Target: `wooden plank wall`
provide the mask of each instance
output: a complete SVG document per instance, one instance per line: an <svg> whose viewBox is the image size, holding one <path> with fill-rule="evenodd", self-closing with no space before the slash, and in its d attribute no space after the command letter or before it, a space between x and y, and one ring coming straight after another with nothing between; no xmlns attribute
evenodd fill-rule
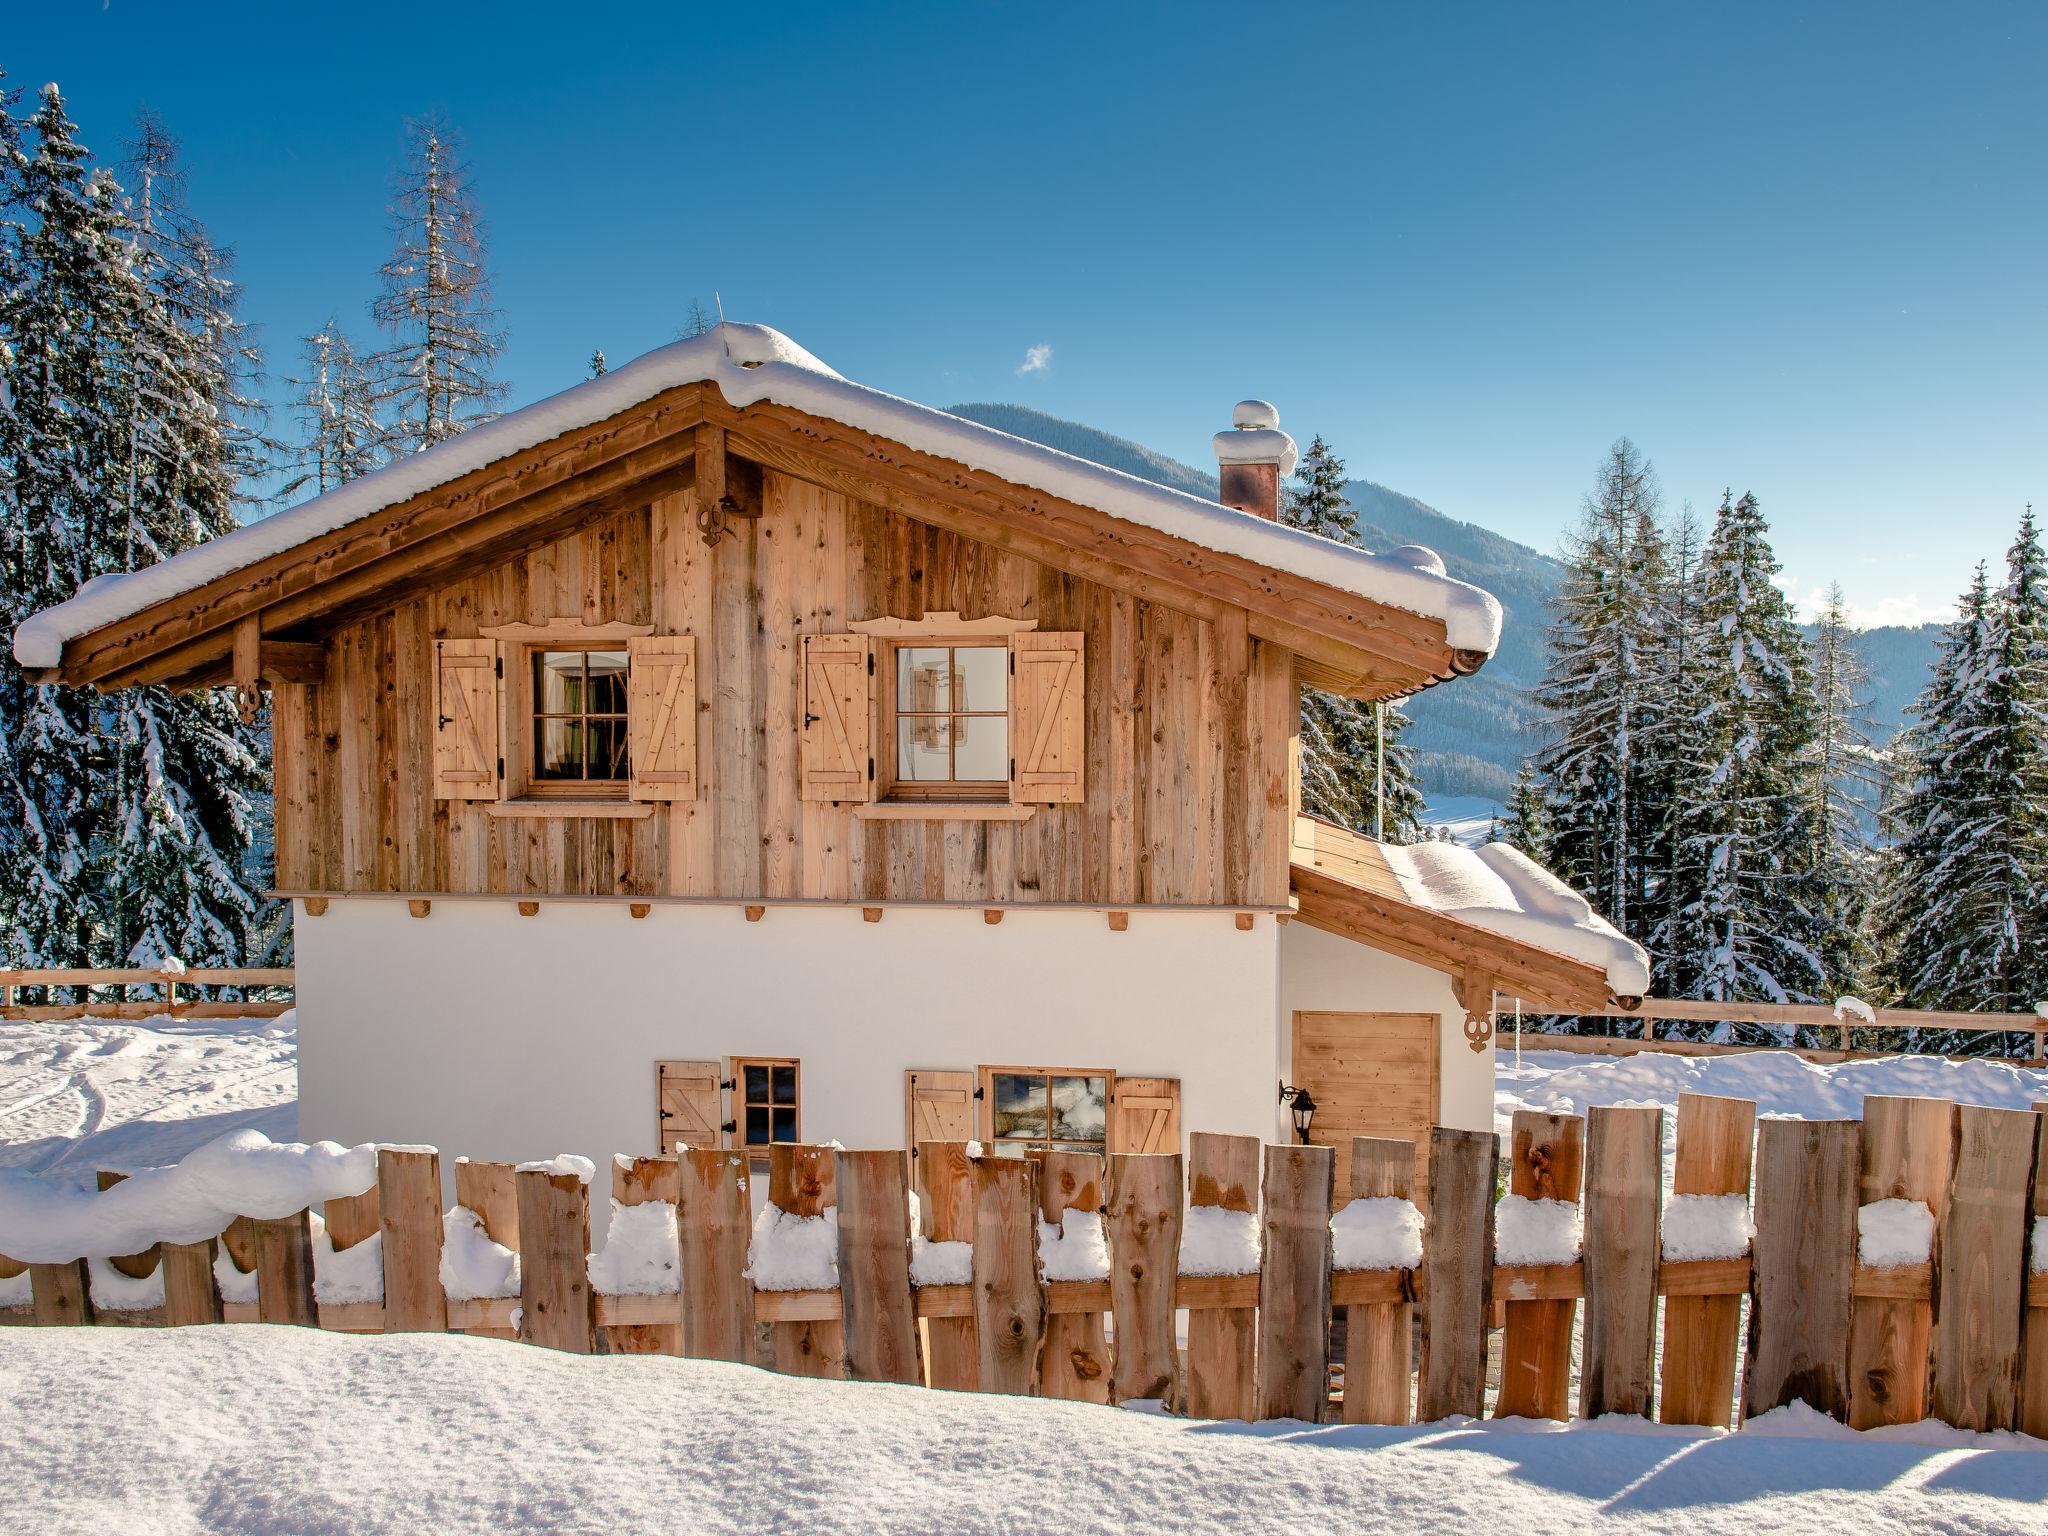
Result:
<svg viewBox="0 0 2048 1536"><path fill-rule="evenodd" d="M1286 901L1298 704L1292 653L972 540L768 471L761 517L710 549L701 541L693 491L625 512L345 626L332 637L325 682L276 689L278 882L282 889L795 899L1278 905ZM929 610L1036 619L1043 629L1084 632L1089 656L1087 799L1010 822L858 821L848 808L797 800L800 637L883 616L920 620ZM483 626L564 619L633 623L699 636L701 799L663 806L647 819L493 818L482 805L434 801L430 790L433 639L475 636Z"/></svg>

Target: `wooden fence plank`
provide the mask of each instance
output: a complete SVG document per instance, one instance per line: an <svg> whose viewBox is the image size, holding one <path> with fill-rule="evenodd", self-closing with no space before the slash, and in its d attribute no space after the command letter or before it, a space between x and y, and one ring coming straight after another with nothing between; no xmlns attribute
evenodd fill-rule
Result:
<svg viewBox="0 0 2048 1536"><path fill-rule="evenodd" d="M1928 1387L1928 1354L1932 1313L1928 1300L1878 1297L1864 1294L1852 1298L1849 1355L1849 1424L1860 1430L1925 1418ZM1870 1095L1864 1101L1858 1200L1864 1205L1895 1198L1926 1203L1939 1222L1953 1177L1956 1106L1948 1100Z"/></svg>
<svg viewBox="0 0 2048 1536"><path fill-rule="evenodd" d="M923 1376L909 1268L909 1230L905 1159L900 1151L837 1152L835 1174L838 1214L838 1265L843 1315L845 1369L849 1380L922 1384Z"/></svg>
<svg viewBox="0 0 2048 1536"><path fill-rule="evenodd" d="M257 1251L258 1321L272 1324L317 1326L318 1316L313 1287L314 1276L309 1211L301 1211L287 1217L254 1221Z"/></svg>
<svg viewBox="0 0 2048 1536"><path fill-rule="evenodd" d="M1585 1268L1586 1306L1579 1414L1586 1419L1612 1413L1648 1417L1652 1413L1659 1271L1663 1113L1658 1108L1606 1106L1588 1110L1588 1171L1585 1196Z"/></svg>
<svg viewBox="0 0 2048 1536"><path fill-rule="evenodd" d="M1744 1420L1799 1399L1833 1418L1845 1419L1848 1410L1847 1365L1851 1287L1855 1258L1860 1122L1765 1120L1759 1124L1756 1163L1754 1278L1742 1411Z"/></svg>
<svg viewBox="0 0 2048 1536"><path fill-rule="evenodd" d="M521 1264L520 1341L576 1354L594 1354L596 1345L594 1295L589 1280L587 1259L590 1247L590 1188L574 1172L550 1172L544 1166L521 1168L516 1174Z"/></svg>
<svg viewBox="0 0 2048 1536"><path fill-rule="evenodd" d="M1396 1425L1410 1423L1414 1307L1412 1272L1399 1270L1402 1294L1400 1300L1351 1303L1345 1311L1346 1353L1343 1392L1343 1416L1346 1423ZM1407 1140L1358 1137L1351 1142L1351 1194L1354 1199L1389 1198L1413 1200L1416 1146Z"/></svg>
<svg viewBox="0 0 2048 1536"><path fill-rule="evenodd" d="M1257 1307L1204 1307L1189 1309L1182 1412L1198 1418L1250 1420L1256 1400ZM1259 1138L1196 1132L1189 1137L1189 1206L1224 1210L1256 1216L1263 1154Z"/></svg>
<svg viewBox="0 0 2048 1536"><path fill-rule="evenodd" d="M612 1158L612 1200L627 1208L656 1203L679 1206L680 1166L676 1156L640 1156ZM635 1298L651 1304L658 1321L618 1323L605 1327L603 1337L610 1354L682 1354L681 1300L679 1295ZM679 1231L677 1273L680 1288L680 1235Z"/></svg>
<svg viewBox="0 0 2048 1536"><path fill-rule="evenodd" d="M327 1245L337 1254L351 1250L379 1233L380 1189L374 1182L368 1189L353 1196L330 1198L323 1203L322 1215ZM386 1327L384 1306L379 1300L345 1303L319 1303L318 1311L320 1326L331 1331L356 1332L380 1332ZM316 1258L315 1271L317 1297L318 1263Z"/></svg>
<svg viewBox="0 0 2048 1536"><path fill-rule="evenodd" d="M1334 1202L1335 1151L1329 1147L1274 1144L1265 1148L1262 1202L1260 1295L1254 1416L1259 1419L1288 1418L1319 1424L1327 1415L1329 1385L1331 1216Z"/></svg>
<svg viewBox="0 0 2048 1536"><path fill-rule="evenodd" d="M1491 1313L1495 1199L1498 1147L1494 1134L1436 1127L1430 1133L1430 1203L1425 1236L1421 1344L1415 1413L1424 1422L1458 1414L1479 1418L1484 1410L1486 1338Z"/></svg>
<svg viewBox="0 0 2048 1536"><path fill-rule="evenodd" d="M972 1291L974 1295L978 1381L980 1391L1027 1395L1036 1389L1046 1310L1037 1241L1040 1169L1029 1159L985 1156L974 1161L972 1171L975 1205Z"/></svg>
<svg viewBox="0 0 2048 1536"><path fill-rule="evenodd" d="M2026 1350L2022 1388L2021 1431L2039 1438L2048 1438L2048 1307L2038 1285L2029 1289L2034 1298L2027 1314L2025 1334ZM2033 1212L2037 1224L2048 1217L2048 1101L2036 1101L2031 1106L2036 1118L2036 1146ZM2031 1267L2042 1263L2043 1254L2030 1249L2030 1281L2040 1280L2040 1273Z"/></svg>
<svg viewBox="0 0 2048 1536"><path fill-rule="evenodd" d="M1107 1404L1109 1400L1109 1358L1102 1313L1048 1311L1039 1389L1042 1396ZM1045 1221L1060 1225L1068 1211L1086 1213L1104 1221L1103 1158L1097 1153L1053 1150L1042 1160L1041 1210Z"/></svg>
<svg viewBox="0 0 2048 1536"><path fill-rule="evenodd" d="M1500 1383L1494 1415L1562 1419L1569 1416L1571 1347L1577 1304L1573 1299L1506 1300ZM1512 1118L1508 1193L1529 1200L1548 1200L1578 1206L1583 1182L1585 1122L1581 1118L1519 1109Z"/></svg>
<svg viewBox="0 0 2048 1536"><path fill-rule="evenodd" d="M1660 1410L1663 1422L1728 1428L1732 1421L1743 1295L1739 1294L1699 1295L1672 1292L1665 1302ZM1683 1092L1679 1099L1672 1181L1673 1196L1749 1196L1756 1117L1753 1101Z"/></svg>
<svg viewBox="0 0 2048 1536"><path fill-rule="evenodd" d="M828 1147L781 1143L770 1147L770 1201L784 1212L807 1218L819 1217L836 1202L834 1151ZM773 1368L786 1374L816 1378L841 1379L845 1373L844 1325L836 1318L775 1323L770 1331Z"/></svg>
<svg viewBox="0 0 2048 1536"><path fill-rule="evenodd" d="M455 1170L456 1202L476 1214L487 1236L494 1242L516 1253L519 1249L518 1197L515 1164L457 1158ZM463 1328L466 1335L518 1339L518 1329L508 1326L476 1325Z"/></svg>
<svg viewBox="0 0 2048 1536"><path fill-rule="evenodd" d="M681 1351L689 1357L747 1363L755 1359L752 1291L745 1277L752 1222L748 1159L744 1154L691 1147L679 1155L678 1217L683 1318Z"/></svg>
<svg viewBox="0 0 2048 1536"><path fill-rule="evenodd" d="M258 1259L257 1222L252 1218L238 1215L228 1225L218 1240L230 1263L241 1275L253 1278L256 1274ZM259 1308L257 1302L229 1302L223 1294L222 1300L223 1320L227 1322L253 1322L258 1320Z"/></svg>
<svg viewBox="0 0 2048 1536"><path fill-rule="evenodd" d="M2027 1254L2038 1135L2038 1118L2029 1112L1964 1105L1958 1108L1956 1150L1950 1197L1937 1230L1930 1416L1965 1430L2017 1429L2019 1423L2022 1328L2027 1305Z"/></svg>
<svg viewBox="0 0 2048 1536"><path fill-rule="evenodd" d="M83 1259L61 1264L29 1264L34 1322L42 1326L75 1326L92 1324L96 1319L91 1297L87 1263Z"/></svg>
<svg viewBox="0 0 2048 1536"><path fill-rule="evenodd" d="M104 1262L116 1273L131 1279L145 1279L161 1267L161 1244L153 1244L138 1253L110 1257ZM142 1309L120 1310L95 1308L96 1322L133 1326L161 1326L165 1323L164 1309L160 1306ZM100 1168L96 1173L97 1190L104 1192L129 1177L125 1172Z"/></svg>
<svg viewBox="0 0 2048 1536"><path fill-rule="evenodd" d="M223 1320L221 1302L213 1269L216 1252L216 1239L206 1239L186 1244L168 1243L161 1245L165 1294L164 1321L167 1326L187 1326L219 1323Z"/></svg>
<svg viewBox="0 0 2048 1536"><path fill-rule="evenodd" d="M975 1194L967 1142L963 1141L921 1143L915 1163L919 1184L921 1219L928 1242L973 1242L975 1222ZM926 1322L928 1383L936 1389L975 1391L979 1379L974 1319L969 1308L968 1315L929 1318Z"/></svg>
<svg viewBox="0 0 2048 1536"><path fill-rule="evenodd" d="M443 1235L440 1161L438 1151L381 1147L378 1154L377 1219L382 1238L385 1301L384 1332L445 1332L448 1325L446 1299L439 1275Z"/></svg>
<svg viewBox="0 0 2048 1536"><path fill-rule="evenodd" d="M1157 1399L1172 1404L1182 1391L1181 1366L1175 1330L1175 1284L1183 1223L1181 1155L1177 1154L1114 1154L1110 1160L1110 1207L1108 1237L1111 1259L1110 1292L1116 1337L1109 1395L1112 1402Z"/></svg>

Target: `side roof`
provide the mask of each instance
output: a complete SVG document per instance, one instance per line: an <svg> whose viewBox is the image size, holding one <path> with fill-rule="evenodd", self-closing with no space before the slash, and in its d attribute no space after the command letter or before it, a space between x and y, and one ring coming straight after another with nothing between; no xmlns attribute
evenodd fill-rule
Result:
<svg viewBox="0 0 2048 1536"><path fill-rule="evenodd" d="M1369 553L1158 485L848 380L770 327L724 323L703 336L671 344L621 367L141 571L93 578L71 599L25 619L14 635L15 658L31 671L56 672L66 664L65 647L79 639L413 503L540 446L602 424L687 386L713 386L729 407L775 406L872 435L1200 548L1290 575L1373 605L1436 621L1457 661L1439 675L1471 670L1494 652L1503 614L1493 595L1401 557Z"/></svg>

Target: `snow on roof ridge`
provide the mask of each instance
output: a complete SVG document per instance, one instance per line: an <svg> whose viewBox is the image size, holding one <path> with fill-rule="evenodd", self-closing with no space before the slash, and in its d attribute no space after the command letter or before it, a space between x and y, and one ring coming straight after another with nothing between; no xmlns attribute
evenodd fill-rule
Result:
<svg viewBox="0 0 2048 1536"><path fill-rule="evenodd" d="M1412 845L1381 844L1381 849L1405 896L1415 904L1603 970L1611 991L1618 997L1642 997L1649 992L1648 954L1596 913L1583 896L1509 844L1494 842L1475 850L1455 844L1430 842Z"/></svg>
<svg viewBox="0 0 2048 1536"><path fill-rule="evenodd" d="M1503 609L1489 592L1395 558L1373 554L1160 485L846 379L770 326L724 322L702 336L680 340L311 499L137 572L92 580L67 601L30 616L14 632L14 652L24 668L56 667L66 641L410 499L553 437L595 424L673 388L709 381L736 407L771 402L885 437L1214 550L1299 575L1370 600L1444 622L1451 648L1491 654L1498 645Z"/></svg>

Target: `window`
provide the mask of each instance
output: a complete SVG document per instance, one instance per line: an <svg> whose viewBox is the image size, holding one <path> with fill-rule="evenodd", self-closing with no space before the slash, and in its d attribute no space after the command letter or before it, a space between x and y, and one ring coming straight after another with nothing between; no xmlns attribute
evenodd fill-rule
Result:
<svg viewBox="0 0 2048 1536"><path fill-rule="evenodd" d="M1106 1070L1021 1067L982 1068L983 1116L989 1148L995 1155L1022 1156L1054 1150L1105 1151L1112 1074Z"/></svg>
<svg viewBox="0 0 2048 1536"><path fill-rule="evenodd" d="M1007 644L975 643L943 644L905 644L894 646L890 671L893 687L889 702L894 720L892 793L899 798L1002 798L1007 792L1010 764Z"/></svg>
<svg viewBox="0 0 2048 1536"><path fill-rule="evenodd" d="M528 792L622 792L630 775L628 757L628 651L621 649L535 647L530 653L532 737Z"/></svg>
<svg viewBox="0 0 2048 1536"><path fill-rule="evenodd" d="M774 1143L800 1142L800 1062L795 1059L734 1058L735 1136L743 1148L764 1148Z"/></svg>

